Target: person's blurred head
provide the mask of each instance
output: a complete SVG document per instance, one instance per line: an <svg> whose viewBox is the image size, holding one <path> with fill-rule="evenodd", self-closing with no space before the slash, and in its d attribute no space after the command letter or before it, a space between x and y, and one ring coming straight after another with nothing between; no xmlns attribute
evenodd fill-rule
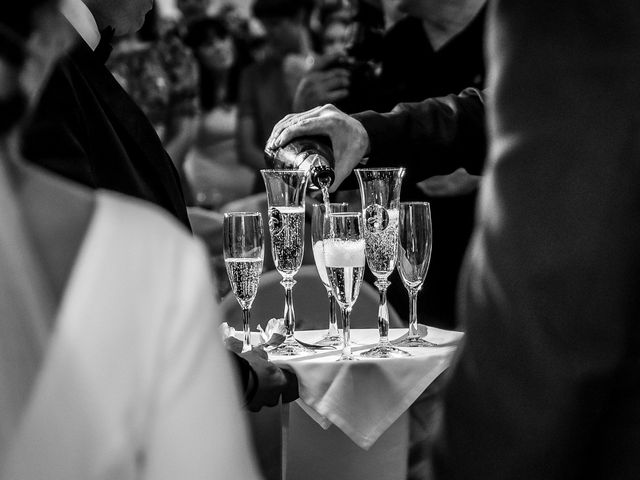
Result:
<svg viewBox="0 0 640 480"><path fill-rule="evenodd" d="M339 20L331 20L325 25L321 35L321 43L322 53L331 55L336 54L346 54L350 39L351 30L349 24Z"/></svg>
<svg viewBox="0 0 640 480"><path fill-rule="evenodd" d="M181 13L184 19L187 23L206 15L210 6L211 0L176 0L176 6Z"/></svg>
<svg viewBox="0 0 640 480"><path fill-rule="evenodd" d="M194 21L189 25L187 34L185 37L185 42L193 51L199 62L207 69L218 72L227 71L232 67L235 59L235 55L234 42L226 24L221 18L210 17Z"/></svg>
<svg viewBox="0 0 640 480"><path fill-rule="evenodd" d="M309 15L313 5L313 0L256 0L253 5L253 15L261 22L264 27L268 41L273 49L279 54L298 53L302 47L302 37L308 32L307 27Z"/></svg>
<svg viewBox="0 0 640 480"><path fill-rule="evenodd" d="M152 8L154 0L82 0L94 16L99 29L102 29L109 26L114 28L116 36L121 36L133 33L140 29L144 22L146 13Z"/></svg>
<svg viewBox="0 0 640 480"><path fill-rule="evenodd" d="M248 27L248 20L243 17L236 5L229 3L224 3L219 9L217 15L226 22L228 29L235 35L246 35Z"/></svg>
<svg viewBox="0 0 640 480"><path fill-rule="evenodd" d="M194 54L200 69L200 104L204 111L209 111L220 104L234 104L237 99L237 93L242 62L239 58L235 38L229 30L225 21L220 16L202 18L189 24L187 32L184 38L186 45L190 47Z"/></svg>
<svg viewBox="0 0 640 480"><path fill-rule="evenodd" d="M57 12L57 0L22 0L0 11L0 135L4 135L20 121L26 112L30 102L33 104L57 60L68 48L72 42L72 34L69 26Z"/></svg>

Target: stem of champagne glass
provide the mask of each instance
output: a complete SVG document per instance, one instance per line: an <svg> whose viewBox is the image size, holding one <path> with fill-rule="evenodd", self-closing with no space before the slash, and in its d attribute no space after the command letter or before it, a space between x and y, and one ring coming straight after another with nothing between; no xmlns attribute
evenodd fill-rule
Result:
<svg viewBox="0 0 640 480"><path fill-rule="evenodd" d="M379 343L381 345L388 345L389 317L387 299L387 289L390 283L387 279L379 279L374 282L379 291L380 296L378 314L378 325L380 338Z"/></svg>
<svg viewBox="0 0 640 480"><path fill-rule="evenodd" d="M346 358L351 357L350 329L350 316L351 310L350 306L345 308L341 308L342 317L343 321L343 348L341 358Z"/></svg>
<svg viewBox="0 0 640 480"><path fill-rule="evenodd" d="M408 334L409 338L418 338L419 336L417 325L418 324L417 317L417 304L418 290L414 289L409 289L410 303L410 319L409 330Z"/></svg>
<svg viewBox="0 0 640 480"><path fill-rule="evenodd" d="M338 336L339 332L337 322L337 314L336 301L332 292L328 289L329 309L329 322L328 335L331 337Z"/></svg>
<svg viewBox="0 0 640 480"><path fill-rule="evenodd" d="M250 308L243 308L243 329L244 333L242 353L251 350L251 344L250 321Z"/></svg>
<svg viewBox="0 0 640 480"><path fill-rule="evenodd" d="M293 300L292 289L296 282L292 277L286 277L279 283L284 286L285 292L284 323L286 331L286 335L285 342L293 339L295 327L295 314L293 304Z"/></svg>

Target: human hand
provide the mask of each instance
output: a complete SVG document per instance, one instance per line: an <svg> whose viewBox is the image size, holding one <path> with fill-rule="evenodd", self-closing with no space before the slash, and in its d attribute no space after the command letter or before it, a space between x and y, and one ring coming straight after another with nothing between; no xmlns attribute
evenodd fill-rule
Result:
<svg viewBox="0 0 640 480"><path fill-rule="evenodd" d="M335 179L329 191L334 192L338 187L359 163L369 150L369 137L362 124L357 120L341 111L332 105L329 104L300 113L287 115L275 125L267 142L267 148L276 149L297 137L308 135L324 135L330 138L333 149L335 161Z"/></svg>
<svg viewBox="0 0 640 480"><path fill-rule="evenodd" d="M273 363L268 361L267 353L260 347L254 347L252 350L242 353L241 357L247 360L255 375L257 386L254 394L249 401L247 406L250 411L257 412L264 406L272 407L278 404L281 395L283 403L287 403L296 400L299 396L297 378L293 372L279 367Z"/></svg>
<svg viewBox="0 0 640 480"><path fill-rule="evenodd" d="M338 57L337 55L326 55L316 60L313 68L302 77L296 89L293 102L293 111L300 112L321 105L328 103L334 103L348 96L349 92L349 85L350 73L348 69L339 67L332 67L331 64L335 64Z"/></svg>
<svg viewBox="0 0 640 480"><path fill-rule="evenodd" d="M443 175L433 176L417 184L419 189L428 195L434 197L449 197L469 194L478 188L481 177L469 174L464 168L460 168L447 175Z"/></svg>

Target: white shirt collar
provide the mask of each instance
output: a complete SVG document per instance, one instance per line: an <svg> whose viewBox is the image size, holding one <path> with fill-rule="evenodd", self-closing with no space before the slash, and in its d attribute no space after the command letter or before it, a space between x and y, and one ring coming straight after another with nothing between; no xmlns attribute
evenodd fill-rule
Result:
<svg viewBox="0 0 640 480"><path fill-rule="evenodd" d="M80 0L63 0L60 4L60 11L78 33L89 46L93 50L95 50L100 40L100 33L97 24L93 15L87 6Z"/></svg>

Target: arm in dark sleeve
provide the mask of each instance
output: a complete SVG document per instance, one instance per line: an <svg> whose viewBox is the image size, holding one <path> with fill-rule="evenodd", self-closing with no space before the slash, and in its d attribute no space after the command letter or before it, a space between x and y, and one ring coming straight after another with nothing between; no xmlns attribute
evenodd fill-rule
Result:
<svg viewBox="0 0 640 480"><path fill-rule="evenodd" d="M428 99L417 103L403 103L396 106L391 112L383 114L369 111L353 115L364 125L369 137L371 151L367 167L399 165L407 167L409 174L416 176L416 181L438 174L449 173L461 167L466 168L469 173L480 174L483 168L486 151L485 118L483 94L477 90L472 88L464 90L461 94Z"/></svg>
<svg viewBox="0 0 640 480"><path fill-rule="evenodd" d="M268 360L267 355L262 349L256 348L241 354L231 353L240 377L241 389L247 408L252 411L259 411L263 406L271 407L277 405L280 400L284 403L288 403L297 399L299 395L298 390L298 382L294 372L288 369L279 367Z"/></svg>

